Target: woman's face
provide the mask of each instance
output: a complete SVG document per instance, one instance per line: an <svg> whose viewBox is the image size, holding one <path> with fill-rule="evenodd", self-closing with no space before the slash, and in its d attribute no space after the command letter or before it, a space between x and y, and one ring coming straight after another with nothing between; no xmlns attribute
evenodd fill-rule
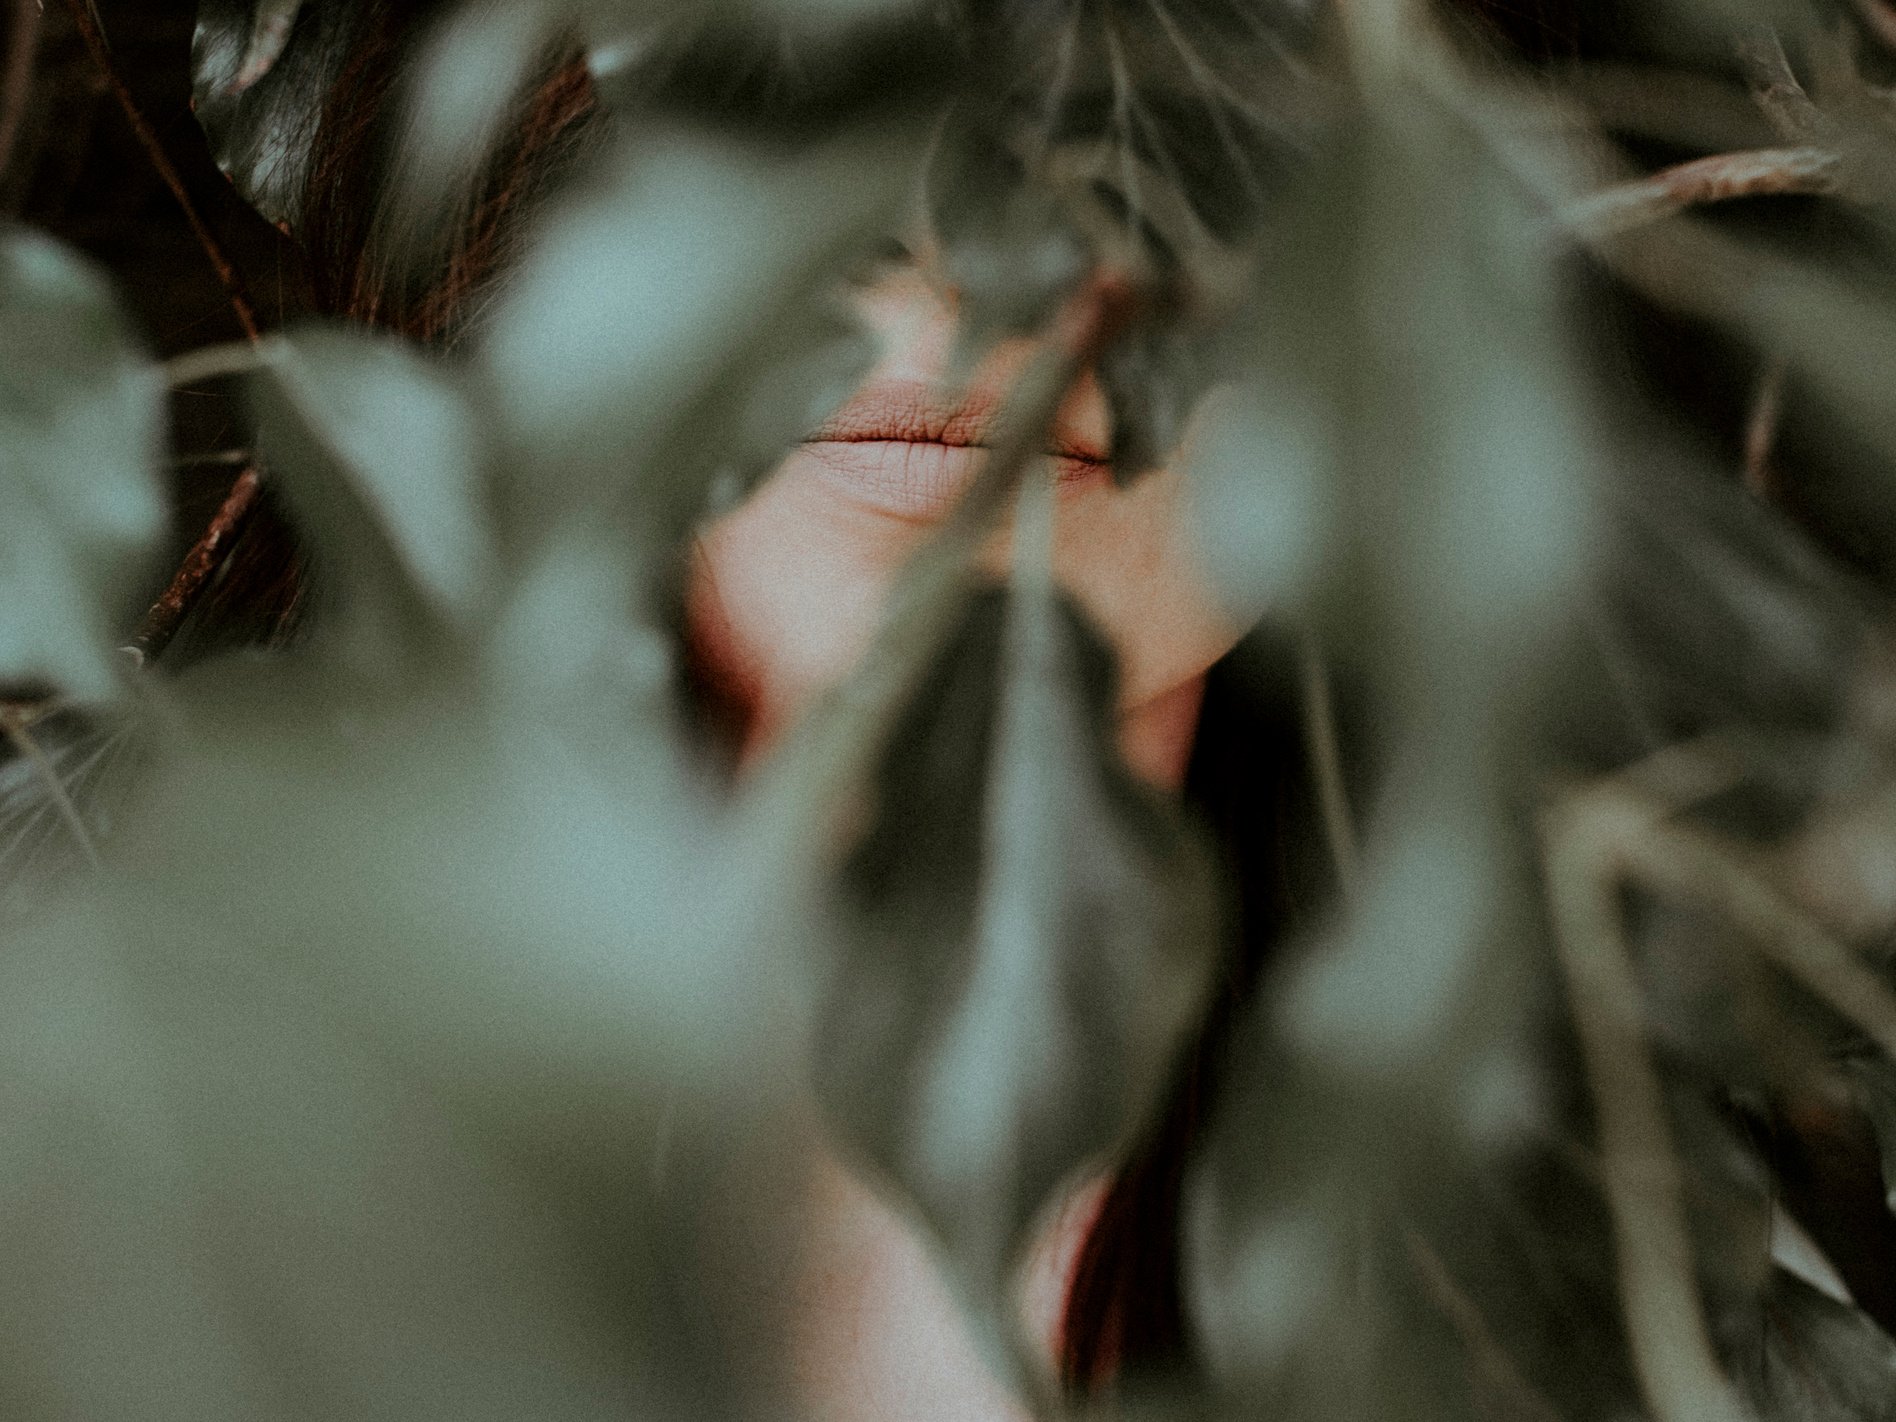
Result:
<svg viewBox="0 0 1896 1422"><path fill-rule="evenodd" d="M902 565L943 518L974 473L988 426L1037 347L1024 339L997 348L960 392L945 387L956 323L953 300L910 264L891 269L857 292L862 314L881 342L881 355L857 395L792 454L752 498L705 531L690 601L692 632L700 655L721 684L733 689L745 718L745 756L768 745L814 695L841 679L872 638ZM1177 784L1190 748L1204 671L1232 645L1237 631L1214 603L1192 543L1177 462L1120 491L1106 469L1110 423L1101 391L1090 375L1077 384L1049 440L1058 475L1055 574L1111 640L1121 661L1122 746L1133 769L1157 785ZM1000 528L983 555L988 567L1003 574L1009 558L1009 530Z"/></svg>

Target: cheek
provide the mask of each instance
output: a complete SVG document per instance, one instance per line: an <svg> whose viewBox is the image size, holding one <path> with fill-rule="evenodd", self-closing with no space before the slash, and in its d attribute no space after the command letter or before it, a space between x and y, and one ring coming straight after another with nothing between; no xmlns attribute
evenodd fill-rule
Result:
<svg viewBox="0 0 1896 1422"><path fill-rule="evenodd" d="M695 656L722 689L730 693L745 724L745 752L753 753L774 738L811 698L843 678L873 637L902 566L931 529L845 500L805 455L795 455L751 500L704 532L688 605ZM1163 469L1122 493L1101 476L1061 491L1055 559L1057 576L1112 641L1121 659L1122 703L1138 708L1195 679L1234 644L1239 629L1219 610L1203 573L1186 520L1184 479L1178 472ZM1011 554L1005 531L983 551L983 564L997 576L1005 576Z"/></svg>
<svg viewBox="0 0 1896 1422"><path fill-rule="evenodd" d="M1219 606L1202 566L1186 508L1187 482L1177 469L1161 469L1121 492L1102 475L1062 502L1056 536L1055 574L1111 640L1120 659L1121 700L1128 709L1142 706L1197 678L1235 645L1241 630Z"/></svg>
<svg viewBox="0 0 1896 1422"><path fill-rule="evenodd" d="M733 701L744 723L744 751L748 755L772 739L812 697L841 680L873 638L893 579L926 530L840 505L800 454L794 455L749 501L708 528L701 538L687 605L695 657Z"/></svg>

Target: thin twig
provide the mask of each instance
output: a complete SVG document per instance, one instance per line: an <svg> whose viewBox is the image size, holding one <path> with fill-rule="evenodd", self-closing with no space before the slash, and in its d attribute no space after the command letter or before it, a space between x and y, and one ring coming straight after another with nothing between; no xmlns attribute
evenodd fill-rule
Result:
<svg viewBox="0 0 1896 1422"><path fill-rule="evenodd" d="M147 613L128 650L142 663L160 654L180 626L255 507L262 486L257 466L245 456L243 468L234 480L215 515L184 558L163 593ZM173 389L258 369L281 354L283 346L275 339L260 339L247 342L227 343L192 350L165 363L167 381Z"/></svg>
<svg viewBox="0 0 1896 1422"><path fill-rule="evenodd" d="M1561 1422L1561 1414L1521 1371L1513 1358L1495 1337L1487 1320L1428 1241L1413 1230L1404 1230L1405 1245L1426 1294L1450 1324L1461 1343L1478 1396L1486 1396L1493 1416L1514 1422Z"/></svg>
<svg viewBox="0 0 1896 1422"><path fill-rule="evenodd" d="M1587 240L1613 236L1696 207L1747 197L1832 194L1839 190L1843 167L1839 155L1825 148L1802 146L1762 149L1717 155L1676 165L1640 179L1619 184L1569 204L1561 214L1563 223Z"/></svg>
<svg viewBox="0 0 1896 1422"><path fill-rule="evenodd" d="M163 368L168 385L174 390L206 381L249 372L256 369L270 359L277 348L270 341L223 343L197 348L173 357L164 363Z"/></svg>
<svg viewBox="0 0 1896 1422"><path fill-rule="evenodd" d="M1620 1292L1634 1368L1647 1402L1658 1422L1738 1422L1747 1414L1713 1354L1699 1294L1684 1207L1682 1175L1659 1078L1646 1043L1641 996L1621 922L1619 895L1625 845L1644 831L1651 817L1618 794L1578 793L1551 811L1543 821L1547 881L1556 942L1595 1111L1604 1185L1613 1225Z"/></svg>
<svg viewBox="0 0 1896 1422"><path fill-rule="evenodd" d="M1660 1418L1743 1416L1710 1354L1693 1282L1682 1210L1682 1182L1658 1083L1643 1038L1640 989L1632 971L1616 895L1627 882L1717 913L1737 930L1736 940L1756 950L1896 1061L1896 993L1863 959L1745 861L1742 853L1702 830L1666 818L1682 804L1641 794L1638 776L1619 776L1573 797L1547 823L1548 880L1560 951L1595 1100L1622 1273L1622 1294L1642 1385Z"/></svg>
<svg viewBox="0 0 1896 1422"><path fill-rule="evenodd" d="M1353 901L1360 881L1358 843L1345 785L1331 680L1320 642L1312 630L1305 628L1300 638L1299 652L1302 717L1306 742L1313 770L1325 837L1344 902Z"/></svg>
<svg viewBox="0 0 1896 1422"><path fill-rule="evenodd" d="M45 787L56 812L71 834L90 865L97 869L100 860L91 835L55 767L29 729L29 717L15 706L0 706L0 730L15 746Z"/></svg>
<svg viewBox="0 0 1896 1422"><path fill-rule="evenodd" d="M1653 823L1625 845L1625 866L1630 876L1653 889L1703 904L1727 919L1747 942L1871 1040L1896 1062L1896 995L1862 958L1710 835L1684 825Z"/></svg>
<svg viewBox="0 0 1896 1422"><path fill-rule="evenodd" d="M199 244L224 287L231 307L246 336L253 341L261 339L261 330L240 275L202 219L156 133L115 67L103 36L86 0L65 0L92 61L120 106L141 147L179 206Z"/></svg>
<svg viewBox="0 0 1896 1422"><path fill-rule="evenodd" d="M1789 365L1782 356L1773 356L1767 362L1760 374L1754 391L1745 429L1743 479L1745 488L1759 499L1770 500L1777 493L1773 458L1781 422Z"/></svg>
<svg viewBox="0 0 1896 1422"><path fill-rule="evenodd" d="M4 70L0 75L0 179L6 175L28 110L40 27L40 0L14 0L13 15L9 28Z"/></svg>
<svg viewBox="0 0 1896 1422"><path fill-rule="evenodd" d="M256 507L261 476L254 465L241 471L206 529L184 559L167 588L149 610L134 640L134 649L146 660L160 655Z"/></svg>
<svg viewBox="0 0 1896 1422"><path fill-rule="evenodd" d="M1751 95L1780 138L1790 143L1807 143L1824 129L1824 117L1794 74L1777 33L1767 27L1759 27L1742 37L1736 47Z"/></svg>

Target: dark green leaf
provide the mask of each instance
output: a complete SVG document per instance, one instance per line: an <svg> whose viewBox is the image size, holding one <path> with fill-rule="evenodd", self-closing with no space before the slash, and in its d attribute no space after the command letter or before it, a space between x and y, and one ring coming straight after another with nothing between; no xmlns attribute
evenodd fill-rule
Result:
<svg viewBox="0 0 1896 1422"><path fill-rule="evenodd" d="M819 1089L849 1141L913 1201L946 1250L951 1272L976 1302L995 1308L1028 1227L1056 1187L1121 1146L1149 1113L1184 1033L1203 1002L1213 934L1205 859L1165 805L1129 777L1116 756L1111 659L1095 634L1065 601L989 593L978 598L917 693L889 745L876 783L874 820L843 874L840 913L846 946L829 992L819 1051Z"/></svg>
<svg viewBox="0 0 1896 1422"><path fill-rule="evenodd" d="M387 338L315 332L276 345L253 379L253 399L258 408L261 453L322 560L327 591L364 612L422 615L443 625L469 628L496 599L498 566L479 430L472 409L447 371Z"/></svg>

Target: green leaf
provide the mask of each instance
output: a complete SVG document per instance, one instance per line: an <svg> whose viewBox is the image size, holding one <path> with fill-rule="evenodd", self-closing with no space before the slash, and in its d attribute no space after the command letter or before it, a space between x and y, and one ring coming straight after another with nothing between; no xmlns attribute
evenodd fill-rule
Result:
<svg viewBox="0 0 1896 1422"><path fill-rule="evenodd" d="M888 225L905 193L920 132L852 132L788 156L728 141L677 138L623 149L609 169L553 213L492 321L478 355L531 487L513 489L524 529L636 498L639 523L656 546L667 548L704 512L708 484L734 448L730 404L807 346L807 333L842 265ZM802 387L806 399L845 394L821 378ZM772 423L787 447L808 428L801 421ZM812 424L823 411L797 411Z"/></svg>
<svg viewBox="0 0 1896 1422"><path fill-rule="evenodd" d="M321 561L326 591L361 611L366 604L470 631L497 596L498 568L479 420L452 378L422 353L391 339L338 332L310 332L276 344L250 387L259 417L261 453Z"/></svg>
<svg viewBox="0 0 1896 1422"><path fill-rule="evenodd" d="M113 648L129 624L142 569L165 522L155 469L164 423L163 385L156 368L137 350L103 276L45 236L0 228L0 498L0 684L47 680L85 698L108 698L116 686Z"/></svg>
<svg viewBox="0 0 1896 1422"><path fill-rule="evenodd" d="M1123 769L1115 746L1112 657L1069 602L1046 591L980 595L916 693L881 759L873 822L845 869L839 889L843 944L819 1034L818 1089L848 1141L910 1198L946 1251L951 1275L1004 1339L1003 1291L1030 1226L1057 1186L1122 1145L1147 1117L1181 1040L1202 1006L1214 939L1207 863L1172 811Z"/></svg>
<svg viewBox="0 0 1896 1422"><path fill-rule="evenodd" d="M663 1394L659 1360L626 1347L626 1329L651 1329L651 1305L598 1258L577 1258L550 1192L488 1133L411 1071L372 1027L335 1013L273 945L266 925L240 935L206 923L193 906L140 893L99 895L10 942L0 990L0 1196L9 1224L0 1237L0 1320L19 1344L0 1364L0 1387L19 1416L89 1419L271 1419L322 1415L407 1422L535 1417L572 1422L677 1414L678 1397L645 1413Z"/></svg>

